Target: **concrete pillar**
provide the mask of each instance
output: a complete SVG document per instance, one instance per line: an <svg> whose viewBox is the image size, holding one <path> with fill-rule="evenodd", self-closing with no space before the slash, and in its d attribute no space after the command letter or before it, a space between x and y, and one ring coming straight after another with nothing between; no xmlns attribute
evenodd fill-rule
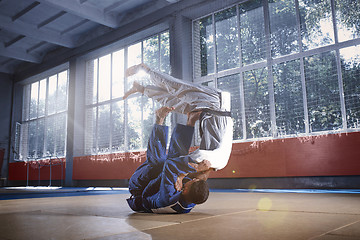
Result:
<svg viewBox="0 0 360 240"><path fill-rule="evenodd" d="M68 104L67 136L66 159L65 186L69 187L74 185L73 180L73 160L74 156L78 156L83 154L84 150L84 136L85 96L85 76L86 72L85 61L80 58L76 60L71 60L69 64L69 81Z"/></svg>
<svg viewBox="0 0 360 240"><path fill-rule="evenodd" d="M177 78L182 79L185 81L192 81L192 33L191 20L177 13L173 19L170 24L170 48L171 56L170 54L171 75ZM186 123L186 116L181 114L174 114L174 122L183 124Z"/></svg>

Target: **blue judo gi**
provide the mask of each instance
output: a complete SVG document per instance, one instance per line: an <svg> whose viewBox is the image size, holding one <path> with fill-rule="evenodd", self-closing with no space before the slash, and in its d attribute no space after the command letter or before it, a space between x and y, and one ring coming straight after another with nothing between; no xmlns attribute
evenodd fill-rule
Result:
<svg viewBox="0 0 360 240"><path fill-rule="evenodd" d="M147 158L145 162L139 166L130 179L129 184L129 190L132 196L127 200L129 205L132 210L140 212L153 212L160 213L164 212L181 213L189 213L195 204L185 202L181 193L175 189L175 184L179 175L195 172L197 171L187 163L192 162L188 154L194 131L194 127L177 124L173 131L168 151L166 155L166 145L168 137L168 127L155 124L149 139L147 150ZM190 180L190 178L184 177L183 184Z"/></svg>

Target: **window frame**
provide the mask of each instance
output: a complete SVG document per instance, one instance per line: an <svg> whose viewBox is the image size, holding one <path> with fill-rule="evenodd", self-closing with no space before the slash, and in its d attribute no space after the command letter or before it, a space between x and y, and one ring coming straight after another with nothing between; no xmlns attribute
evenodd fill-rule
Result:
<svg viewBox="0 0 360 240"><path fill-rule="evenodd" d="M20 122L16 122L18 128L18 124L20 129L19 143L19 151L16 155L17 160L23 161L48 159L55 157L66 157L67 139L67 126L68 112L69 90L69 80L70 82L69 74L70 70L69 67L69 63L65 63L56 67L26 79L21 83L22 87L22 97L21 120ZM54 148L55 156L46 153L48 139L46 131L48 124L48 119L54 117L62 115L65 114L65 132L63 142L64 140L64 153L60 156L57 155L56 140L55 140ZM64 110L56 110L52 113L49 113L49 78L56 76L56 101L58 97L59 81L59 74L64 72L66 72L66 102ZM29 139L28 134L29 128L28 124L35 122L38 129L40 119L44 121L43 146L42 145L43 152L43 156L37 156L39 141L38 137L36 137L35 150L35 157L29 157ZM37 108L36 117L31 118L30 114L31 94L31 86L37 82L39 87L38 86ZM40 117L38 112L39 110L40 84L41 81L45 81L45 97L44 114Z"/></svg>
<svg viewBox="0 0 360 240"><path fill-rule="evenodd" d="M242 113L242 125L243 137L233 141L236 142L252 141L260 139L289 138L303 136L308 136L333 133L352 132L359 131L359 128L348 128L346 118L346 113L342 75L341 73L340 50L344 48L360 45L360 38L352 39L340 42L338 38L338 29L336 21L336 17L335 0L330 0L331 8L331 12L332 28L334 32L334 43L308 50L304 50L302 46L302 40L300 24L299 0L294 0L295 6L299 51L291 54L280 56L272 56L270 39L271 41L269 4L267 0L262 0L262 6L264 14L264 19L266 43L266 58L264 61L243 65L240 43L240 33L239 6L248 1L242 1L197 17L192 19L192 43L193 81L198 84L203 84L207 82L213 82L215 87L217 87L219 78L225 77L237 74L239 75L239 84L240 98ZM306 83L304 68L304 58L314 55L325 53L326 52L335 51L336 57L338 85L339 86L340 106L342 126L340 129L311 132L309 120L309 115L307 102ZM279 135L276 124L275 102L274 91L274 80L272 67L277 64L288 62L295 60L300 60L300 69L303 99L305 132L301 133L283 135ZM251 70L259 69L260 68L267 68L268 76L271 130L272 132L271 137L247 138L246 133L246 124L244 92L244 73ZM216 23L214 20L216 14L227 10L236 7L237 17L238 39L239 53L239 66L220 71L217 71L216 32ZM212 25L214 38L213 43L215 53L213 58L215 69L214 73L208 74L204 76L196 76L196 56L201 53L196 51L200 47L196 47L197 44L195 34L195 30L194 26L196 21L212 16Z"/></svg>
<svg viewBox="0 0 360 240"><path fill-rule="evenodd" d="M130 41L122 45L113 46L106 51L102 51L102 53L95 56L93 54L85 59L86 65L86 72L88 72L88 62L96 60L97 62L97 74L99 74L99 58L110 55L111 68L110 81L110 98L105 101L99 101L99 89L97 89L97 99L95 103L88 104L85 100L85 115L88 110L92 109L96 109L96 117L94 129L90 130L87 128L88 120L85 120L85 135L84 139L85 143L84 151L85 155L93 155L106 154L130 152L135 152L144 150L146 147L142 138L144 130L143 121L143 110L141 114L141 131L140 140L141 148L137 149L130 149L129 142L128 128L129 118L129 112L128 101L133 98L139 96L139 94L135 94L130 96L124 100L124 124L124 150L114 150L114 145L112 145L113 137L113 104L122 100L122 96L113 98L112 86L113 82L112 76L113 62L113 54L119 51L123 51L124 69L123 68L124 74L128 66L128 61L129 47L139 44L141 45L141 63L144 63L144 42L152 38L156 37L158 41L157 45L158 49L157 58L158 56L158 70L160 70L162 66L161 41L163 34L168 34L169 48L170 50L170 31L167 27L166 29L144 36L135 41ZM109 105L110 122L109 137L109 152L103 152L99 150L99 140L98 136L99 128L98 118L99 106L104 106ZM130 88L128 78L124 75L123 84L124 91ZM95 151L94 152L93 139L92 136L90 142L89 137L93 135L94 130L96 135ZM98 75L95 81L99 87L99 78ZM169 70L171 69L170 64L170 53L168 61L169 65ZM88 82L86 73L86 85ZM154 100L152 104L154 105Z"/></svg>

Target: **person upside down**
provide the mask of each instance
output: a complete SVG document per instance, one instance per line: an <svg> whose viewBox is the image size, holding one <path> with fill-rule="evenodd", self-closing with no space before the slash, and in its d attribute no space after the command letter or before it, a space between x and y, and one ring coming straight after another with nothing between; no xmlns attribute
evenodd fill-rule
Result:
<svg viewBox="0 0 360 240"><path fill-rule="evenodd" d="M173 109L174 113L187 114L194 111L201 111L200 122L199 126L201 139L199 148L190 154L193 161L199 163L207 159L215 170L221 170L227 165L230 155L232 147L233 129L233 122L230 111L230 93L221 91L217 89L206 86L198 85L187 81L183 81L161 72L150 69L146 64L140 64L135 66L128 68L126 72L127 77L131 76L142 70L149 74L152 85L143 86L135 81L131 89L124 94L123 99L127 98L132 94L137 93L141 93L158 102L162 105Z"/></svg>
<svg viewBox="0 0 360 240"><path fill-rule="evenodd" d="M148 66L141 64L127 69L126 75L131 77L141 69L150 74L150 78L154 85L143 86L135 81L132 88L123 96L124 100L134 93L139 92L165 105L156 112L156 122L149 139L147 154L147 160L138 168L130 179L129 186L131 197L127 200L129 205L134 211L149 212L168 212L187 213L197 204L205 202L208 197L209 191L206 181L211 171L223 169L226 165L231 152L232 142L233 122L230 115L230 97L229 93L179 80L163 73L151 70ZM173 132L170 142L168 154L166 156L166 143L168 128L162 125L165 117L171 111L188 115L187 125L177 124ZM188 154L194 131L194 125L197 120L200 120L200 134L201 138L200 147L192 153Z"/></svg>
<svg viewBox="0 0 360 240"><path fill-rule="evenodd" d="M187 125L176 124L171 137L168 152L166 150L168 135L168 126L162 125L167 114L175 108L162 107L156 111L156 121L149 138L146 156L146 161L139 166L129 180L129 189L131 196L127 201L131 209L137 212L162 213L189 213L195 205L203 203L207 200L209 193L209 189L206 181L211 170L210 162L206 160L196 164L190 157L188 153L193 135L195 122L199 119L201 112L197 111L188 113Z"/></svg>

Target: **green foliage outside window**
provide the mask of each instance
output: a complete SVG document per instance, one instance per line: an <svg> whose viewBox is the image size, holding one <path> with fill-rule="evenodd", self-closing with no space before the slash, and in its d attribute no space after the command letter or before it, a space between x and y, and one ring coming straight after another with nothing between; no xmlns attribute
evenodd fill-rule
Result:
<svg viewBox="0 0 360 240"><path fill-rule="evenodd" d="M340 131L360 128L360 59L359 54L360 20L360 2L348 0L297 0L254 0L245 2L194 21L193 34L194 44L194 72L195 82L207 82L212 78L215 86L232 94L232 114L235 124L234 139L243 139L267 137L271 136L278 137L329 131ZM197 56L201 56L199 65ZM340 45L341 42L346 42L346 45Z"/></svg>

